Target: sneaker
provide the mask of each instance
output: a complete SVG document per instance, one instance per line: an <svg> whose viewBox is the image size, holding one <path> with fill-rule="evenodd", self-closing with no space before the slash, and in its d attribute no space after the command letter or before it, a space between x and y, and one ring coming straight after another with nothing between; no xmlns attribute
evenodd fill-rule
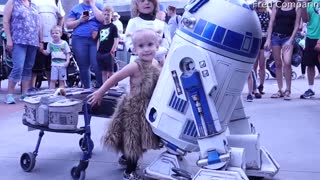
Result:
<svg viewBox="0 0 320 180"><path fill-rule="evenodd" d="M14 98L13 94L7 94L5 101L6 104L15 104L16 103Z"/></svg>
<svg viewBox="0 0 320 180"><path fill-rule="evenodd" d="M266 93L262 90L264 90L264 86L262 84L260 85L259 85L257 89L258 89L258 90L261 95L265 94Z"/></svg>
<svg viewBox="0 0 320 180"><path fill-rule="evenodd" d="M253 101L253 97L250 93L247 97L247 102L252 102Z"/></svg>
<svg viewBox="0 0 320 180"><path fill-rule="evenodd" d="M253 93L255 98L257 99L261 99L262 97L260 93L256 92L257 93Z"/></svg>
<svg viewBox="0 0 320 180"><path fill-rule="evenodd" d="M134 171L129 174L127 174L124 170L123 176L123 180L141 180L144 179L140 176Z"/></svg>
<svg viewBox="0 0 320 180"><path fill-rule="evenodd" d="M27 95L25 94L21 94L20 98L18 99L21 101L25 100L23 99L27 97Z"/></svg>
<svg viewBox="0 0 320 180"><path fill-rule="evenodd" d="M302 99L306 99L310 98L315 95L315 92L310 89L306 90L308 91L304 91L306 92L299 97Z"/></svg>

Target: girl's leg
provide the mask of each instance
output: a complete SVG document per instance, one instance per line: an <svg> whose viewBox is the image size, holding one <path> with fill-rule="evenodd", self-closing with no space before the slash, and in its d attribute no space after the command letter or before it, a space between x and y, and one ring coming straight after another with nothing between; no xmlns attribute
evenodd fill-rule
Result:
<svg viewBox="0 0 320 180"><path fill-rule="evenodd" d="M272 46L273 57L274 57L276 68L276 78L278 86L279 91L282 92L283 84L283 75L281 55L281 47L279 46Z"/></svg>
<svg viewBox="0 0 320 180"><path fill-rule="evenodd" d="M91 80L89 69L90 69L89 49L88 41L90 41L90 39L85 37L73 36L72 41L72 46L75 59L79 67L80 72L80 76L81 82L85 89L86 88L90 88Z"/></svg>
<svg viewBox="0 0 320 180"><path fill-rule="evenodd" d="M127 167L125 171L126 174L130 174L135 171L136 171L137 167L137 165L138 161L136 160L134 160L127 158Z"/></svg>

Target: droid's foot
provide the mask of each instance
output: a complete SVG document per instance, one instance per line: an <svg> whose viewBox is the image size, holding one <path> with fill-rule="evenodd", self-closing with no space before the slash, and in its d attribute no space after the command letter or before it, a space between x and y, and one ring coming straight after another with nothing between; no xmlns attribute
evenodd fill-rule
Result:
<svg viewBox="0 0 320 180"><path fill-rule="evenodd" d="M171 170L174 168L180 168L180 162L177 157L176 155L173 155L166 152L164 152L153 162L146 168L144 169L144 173L146 177L149 177L155 179L169 179L174 180L175 178L173 177L175 173L175 172Z"/></svg>
<svg viewBox="0 0 320 180"><path fill-rule="evenodd" d="M280 168L280 166L267 150L263 147L260 147L261 163L261 168L259 169L246 169L246 173L248 176L259 177L271 178L277 174Z"/></svg>

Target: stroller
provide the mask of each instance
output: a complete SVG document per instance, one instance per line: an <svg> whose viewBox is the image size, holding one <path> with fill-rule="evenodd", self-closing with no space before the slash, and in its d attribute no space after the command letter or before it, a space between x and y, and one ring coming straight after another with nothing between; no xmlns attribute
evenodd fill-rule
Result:
<svg viewBox="0 0 320 180"><path fill-rule="evenodd" d="M11 52L7 51L6 48L6 35L4 31L1 31L1 43L2 43L0 55L0 81L3 80L8 79L8 77L12 69L13 65L12 59L12 55Z"/></svg>
<svg viewBox="0 0 320 180"><path fill-rule="evenodd" d="M301 39L302 38L300 34L297 34L295 38L295 40L293 46L292 64L293 68L291 76L292 80L297 79L298 75L294 68L296 68L301 64L303 53L303 49L299 44L299 42ZM266 68L268 72L266 73L270 73L265 77L268 77L269 75L269 74L274 78L276 78L276 70L275 61L273 57L272 52L270 56L267 60L266 63Z"/></svg>

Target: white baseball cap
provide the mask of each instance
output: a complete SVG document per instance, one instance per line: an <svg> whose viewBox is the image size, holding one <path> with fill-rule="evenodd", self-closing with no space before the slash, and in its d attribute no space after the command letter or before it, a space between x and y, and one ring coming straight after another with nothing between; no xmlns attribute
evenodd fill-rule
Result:
<svg viewBox="0 0 320 180"><path fill-rule="evenodd" d="M113 16L117 16L118 18L122 17L116 12L115 13L114 11Z"/></svg>

